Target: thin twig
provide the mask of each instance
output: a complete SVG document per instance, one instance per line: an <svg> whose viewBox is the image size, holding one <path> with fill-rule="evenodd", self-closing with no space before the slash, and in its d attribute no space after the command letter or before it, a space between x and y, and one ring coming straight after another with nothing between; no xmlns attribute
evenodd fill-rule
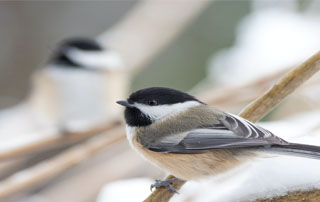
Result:
<svg viewBox="0 0 320 202"><path fill-rule="evenodd" d="M271 110L285 98L307 80L314 74L320 70L320 51L310 58L305 62L286 75L280 80L268 91L262 96L246 107L240 114L240 116L254 122L264 117L263 116ZM144 202L166 202L170 200L174 193L164 188L159 188L154 191ZM178 191L187 181L179 181L174 184L174 186ZM170 175L166 179L172 178L175 176Z"/></svg>

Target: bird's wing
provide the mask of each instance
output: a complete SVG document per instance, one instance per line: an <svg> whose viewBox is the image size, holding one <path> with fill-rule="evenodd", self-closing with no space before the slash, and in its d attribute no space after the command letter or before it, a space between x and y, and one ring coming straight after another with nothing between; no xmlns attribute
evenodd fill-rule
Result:
<svg viewBox="0 0 320 202"><path fill-rule="evenodd" d="M220 118L220 124L216 124L209 127L201 128L196 129L175 135L168 135L151 144L143 145L152 151L170 153L201 153L207 150L229 148L238 148L261 147L267 147L273 145L283 145L288 143L270 132L240 117L226 113L225 116Z"/></svg>

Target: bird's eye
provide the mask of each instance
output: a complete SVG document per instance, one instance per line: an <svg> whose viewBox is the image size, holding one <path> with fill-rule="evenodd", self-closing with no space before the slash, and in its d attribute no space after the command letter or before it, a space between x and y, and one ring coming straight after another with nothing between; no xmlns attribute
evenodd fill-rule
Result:
<svg viewBox="0 0 320 202"><path fill-rule="evenodd" d="M151 101L148 101L148 105L153 106L157 105L157 101L153 100L149 100Z"/></svg>

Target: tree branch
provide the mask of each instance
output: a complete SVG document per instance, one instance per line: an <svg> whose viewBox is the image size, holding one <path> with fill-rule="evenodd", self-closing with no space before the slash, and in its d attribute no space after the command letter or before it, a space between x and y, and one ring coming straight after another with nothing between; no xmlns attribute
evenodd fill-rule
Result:
<svg viewBox="0 0 320 202"><path fill-rule="evenodd" d="M246 107L240 114L240 116L254 122L264 117L263 116L271 110L278 104L286 97L296 89L304 82L307 80L314 74L320 70L320 51L310 58L305 62L286 75L280 80L268 91L262 96ZM159 188L154 191L144 202L166 202L170 200L174 193L164 188ZM187 181L179 181L174 184L174 186L178 191ZM168 179L175 177L171 175L165 179Z"/></svg>

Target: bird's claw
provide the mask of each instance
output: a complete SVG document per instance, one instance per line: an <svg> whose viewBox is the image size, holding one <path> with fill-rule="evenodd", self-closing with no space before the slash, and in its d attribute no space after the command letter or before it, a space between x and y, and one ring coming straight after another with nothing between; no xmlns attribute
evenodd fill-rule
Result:
<svg viewBox="0 0 320 202"><path fill-rule="evenodd" d="M179 194L177 190L173 187L171 183L181 180L178 178L171 178L173 179L165 180L155 180L156 182L150 186L150 188L151 192L153 188L165 187L166 188L172 192L178 194Z"/></svg>

